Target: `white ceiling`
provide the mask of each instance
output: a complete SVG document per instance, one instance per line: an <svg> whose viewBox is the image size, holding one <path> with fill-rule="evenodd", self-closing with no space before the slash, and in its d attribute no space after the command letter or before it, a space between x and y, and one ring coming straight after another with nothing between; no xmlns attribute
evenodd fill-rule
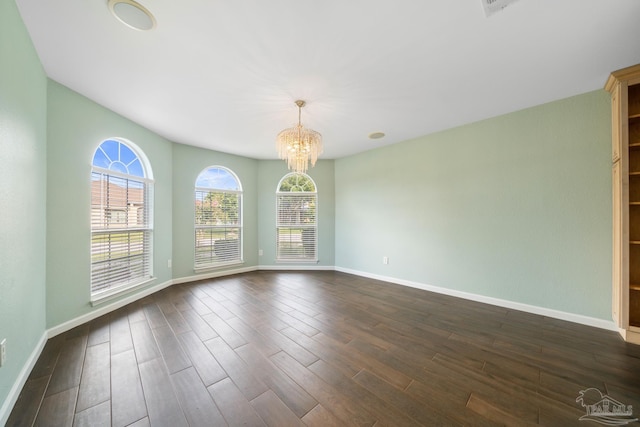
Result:
<svg viewBox="0 0 640 427"><path fill-rule="evenodd" d="M481 0L193 0L138 0L157 18L157 28L146 33L125 27L109 13L106 0L16 0L48 77L175 142L261 159L276 158L275 134L297 122L296 98L308 101L302 112L302 124L323 133L326 158L337 158L558 99L602 88L610 71L640 63L640 0L521 0L490 17L485 17ZM368 133L383 131L387 136L380 140L368 140Z"/></svg>

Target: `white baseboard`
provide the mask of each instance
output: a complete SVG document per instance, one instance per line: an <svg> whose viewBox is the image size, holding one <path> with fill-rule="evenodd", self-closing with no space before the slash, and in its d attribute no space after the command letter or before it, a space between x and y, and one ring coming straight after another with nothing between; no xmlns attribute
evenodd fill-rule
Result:
<svg viewBox="0 0 640 427"><path fill-rule="evenodd" d="M250 272L258 270L258 267L252 266L226 270L213 270L209 272L194 275L180 278L176 279L173 279L172 284L178 284L185 283L219 277L236 274Z"/></svg>
<svg viewBox="0 0 640 427"><path fill-rule="evenodd" d="M257 270L274 271L335 271L335 266L325 266L302 264L298 265L286 264L281 265L262 265L258 266Z"/></svg>
<svg viewBox="0 0 640 427"><path fill-rule="evenodd" d="M363 277L379 280L428 291L474 301L502 307L540 315L585 325L618 332L619 330L613 321L609 321L601 319L537 306L530 305L502 299L451 289L390 277L339 267L335 267L336 271L357 275Z"/></svg>
<svg viewBox="0 0 640 427"><path fill-rule="evenodd" d="M110 304L101 305L96 309L84 315L75 318L47 330L47 337L51 338L99 317L116 310L130 303L138 300L168 287L172 285L174 281L171 280L146 288L145 289L131 294L122 299L116 301Z"/></svg>
<svg viewBox="0 0 640 427"><path fill-rule="evenodd" d="M44 332L21 370L8 395L4 402L0 408L0 425L5 425L16 402L29 376L42 352L47 341L47 333Z"/></svg>

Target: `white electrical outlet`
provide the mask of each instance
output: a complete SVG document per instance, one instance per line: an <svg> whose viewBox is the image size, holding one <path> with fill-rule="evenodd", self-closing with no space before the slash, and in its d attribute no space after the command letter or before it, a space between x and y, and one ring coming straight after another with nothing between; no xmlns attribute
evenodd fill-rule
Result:
<svg viewBox="0 0 640 427"><path fill-rule="evenodd" d="M384 256L383 259L383 264L387 265L388 263L389 265L389 258L386 256Z"/></svg>
<svg viewBox="0 0 640 427"><path fill-rule="evenodd" d="M169 269L173 268L172 267L172 261L170 258L167 263Z"/></svg>
<svg viewBox="0 0 640 427"><path fill-rule="evenodd" d="M258 254L259 256L263 256L263 250L261 249L259 249Z"/></svg>
<svg viewBox="0 0 640 427"><path fill-rule="evenodd" d="M0 343L0 367L4 365L6 360L6 339L3 339Z"/></svg>

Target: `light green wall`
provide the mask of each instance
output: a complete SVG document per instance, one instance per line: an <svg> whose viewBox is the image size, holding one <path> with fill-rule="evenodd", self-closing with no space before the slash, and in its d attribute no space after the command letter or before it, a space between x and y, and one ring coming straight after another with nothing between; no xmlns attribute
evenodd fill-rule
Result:
<svg viewBox="0 0 640 427"><path fill-rule="evenodd" d="M279 182L289 172L283 160L261 160L259 164L258 196L259 200L259 215L258 227L260 231L259 248L263 250L263 255L259 260L260 266L282 266L281 262L276 264L276 204L275 193ZM316 184L318 193L318 263L312 265L304 263L293 265L298 268L306 266L310 268L317 266L334 266L335 213L334 192L334 160L318 160L315 166L307 171Z"/></svg>
<svg viewBox="0 0 640 427"><path fill-rule="evenodd" d="M233 171L240 180L243 190L243 244L244 266L230 266L227 270L250 267L255 267L257 263L257 251L258 233L257 220L258 216L257 199L257 179L258 161L233 155L180 144L173 144L173 170L175 171L173 183L173 277L177 279L187 278L199 274L206 274L207 272L194 273L194 187L197 176L206 168L213 166L223 166Z"/></svg>
<svg viewBox="0 0 640 427"><path fill-rule="evenodd" d="M607 92L600 90L364 153L336 161L336 265L343 268L604 319L611 320L611 235L610 101ZM383 265L382 256L389 256L389 265Z"/></svg>
<svg viewBox="0 0 640 427"><path fill-rule="evenodd" d="M151 165L154 179L154 218L153 253L155 284L167 282L173 278L166 262L171 258L172 234L172 143L161 137L55 82L49 80L48 92L47 165L47 326L54 327L92 311L89 286L90 280L90 177L93 154L100 143L108 138L119 137L133 142L145 153Z"/></svg>
<svg viewBox="0 0 640 427"><path fill-rule="evenodd" d="M14 1L2 0L0 4L0 148L0 271L0 340L7 339L7 364L0 368L0 425L4 425L5 411L11 410L5 405L9 393L25 364L45 333L45 285L46 183L46 77L19 14Z"/></svg>

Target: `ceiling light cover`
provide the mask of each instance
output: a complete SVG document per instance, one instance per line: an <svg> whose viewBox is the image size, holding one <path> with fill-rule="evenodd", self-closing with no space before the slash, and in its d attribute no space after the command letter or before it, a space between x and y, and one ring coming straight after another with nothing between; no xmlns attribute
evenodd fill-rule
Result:
<svg viewBox="0 0 640 427"><path fill-rule="evenodd" d="M149 10L140 4L133 0L109 0L108 6L112 14L121 22L127 26L134 29L144 31L150 30L156 27L156 20Z"/></svg>
<svg viewBox="0 0 640 427"><path fill-rule="evenodd" d="M371 139L380 139L385 137L385 133L383 132L374 132L372 133L371 133L367 136Z"/></svg>
<svg viewBox="0 0 640 427"><path fill-rule="evenodd" d="M309 163L314 166L319 156L323 151L322 138L321 134L316 131L306 128L301 125L301 109L306 103L302 99L295 102L299 110L298 125L294 127L283 130L277 136L277 147L280 158L286 160L289 169L297 173L306 173Z"/></svg>

